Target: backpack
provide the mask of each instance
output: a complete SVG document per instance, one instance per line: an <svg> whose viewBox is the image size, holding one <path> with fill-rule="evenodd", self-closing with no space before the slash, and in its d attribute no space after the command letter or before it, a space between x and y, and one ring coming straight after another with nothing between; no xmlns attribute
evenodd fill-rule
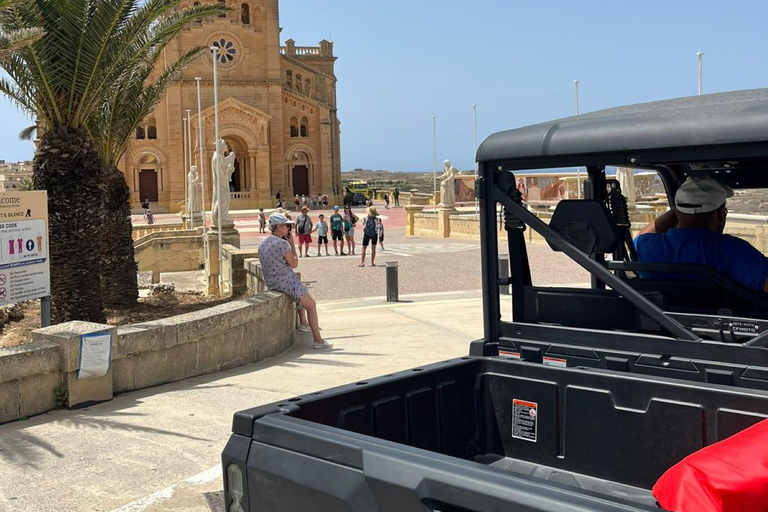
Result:
<svg viewBox="0 0 768 512"><path fill-rule="evenodd" d="M372 238L377 235L377 223L375 217L368 217L365 222L364 231L364 235Z"/></svg>

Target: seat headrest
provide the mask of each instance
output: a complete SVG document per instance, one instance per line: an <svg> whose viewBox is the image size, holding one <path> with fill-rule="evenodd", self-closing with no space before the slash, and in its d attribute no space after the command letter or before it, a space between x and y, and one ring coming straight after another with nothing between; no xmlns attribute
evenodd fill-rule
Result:
<svg viewBox="0 0 768 512"><path fill-rule="evenodd" d="M615 223L609 211L602 202L594 200L561 200L558 204L550 222L550 227L588 254L603 253L611 253L618 249L623 241L622 235ZM552 250L558 250L554 246Z"/></svg>

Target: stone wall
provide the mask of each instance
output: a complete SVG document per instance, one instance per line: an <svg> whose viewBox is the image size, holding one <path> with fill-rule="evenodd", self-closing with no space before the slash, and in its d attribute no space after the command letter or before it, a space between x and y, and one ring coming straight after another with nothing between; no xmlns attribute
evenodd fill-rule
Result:
<svg viewBox="0 0 768 512"><path fill-rule="evenodd" d="M33 333L33 342L14 348L0 349L0 423L42 413L61 405L72 408L110 399L114 395L253 363L280 354L294 343L295 305L285 294L268 292L200 311L145 323L122 327L80 322L70 322L38 330ZM105 377L77 380L81 334L112 332L111 368Z"/></svg>
<svg viewBox="0 0 768 512"><path fill-rule="evenodd" d="M155 232L136 241L134 247L134 252L139 271L153 271L152 282L159 283L159 274L165 272L172 272L200 270L204 262L204 256L202 232L202 228L191 230L180 230L165 232Z"/></svg>
<svg viewBox="0 0 768 512"><path fill-rule="evenodd" d="M739 214L729 214L726 226L725 233L736 236L748 242L768 256L768 217L762 216ZM406 235L433 238L443 238L439 225L438 214L429 212L412 212L413 207L409 207L406 230ZM472 211L460 211L449 216L449 222L446 224L449 238L479 240L479 217ZM631 212L631 216L633 237L637 235L647 224L664 212L665 208L639 208ZM552 210L548 208L531 209L541 220L548 224L551 220ZM526 241L545 243L544 238L529 227L525 232ZM506 231L502 228L499 232L499 240L506 241Z"/></svg>
<svg viewBox="0 0 768 512"><path fill-rule="evenodd" d="M226 288L225 293L237 296L243 295L248 291L247 274L244 261L258 257L258 248L242 249L229 244L223 244L223 262L222 274L223 280L226 284Z"/></svg>

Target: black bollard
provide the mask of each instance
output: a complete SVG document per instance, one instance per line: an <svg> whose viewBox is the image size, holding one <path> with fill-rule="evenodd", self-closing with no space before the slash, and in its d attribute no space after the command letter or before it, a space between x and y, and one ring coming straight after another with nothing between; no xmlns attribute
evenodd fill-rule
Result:
<svg viewBox="0 0 768 512"><path fill-rule="evenodd" d="M386 264L386 290L387 302L399 302L398 277L398 261L388 261Z"/></svg>

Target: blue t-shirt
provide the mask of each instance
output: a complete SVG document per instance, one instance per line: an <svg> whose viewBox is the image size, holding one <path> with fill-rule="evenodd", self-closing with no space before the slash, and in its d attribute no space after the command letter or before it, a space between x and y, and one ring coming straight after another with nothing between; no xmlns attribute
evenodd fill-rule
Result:
<svg viewBox="0 0 768 512"><path fill-rule="evenodd" d="M742 239L704 228L674 228L663 234L646 234L636 237L635 242L639 261L653 263L678 263L707 265L745 288L755 291L763 291L768 277L768 259L758 250ZM641 277L647 279L677 281L707 281L706 277L693 273L677 273L673 272L657 273L642 272Z"/></svg>

